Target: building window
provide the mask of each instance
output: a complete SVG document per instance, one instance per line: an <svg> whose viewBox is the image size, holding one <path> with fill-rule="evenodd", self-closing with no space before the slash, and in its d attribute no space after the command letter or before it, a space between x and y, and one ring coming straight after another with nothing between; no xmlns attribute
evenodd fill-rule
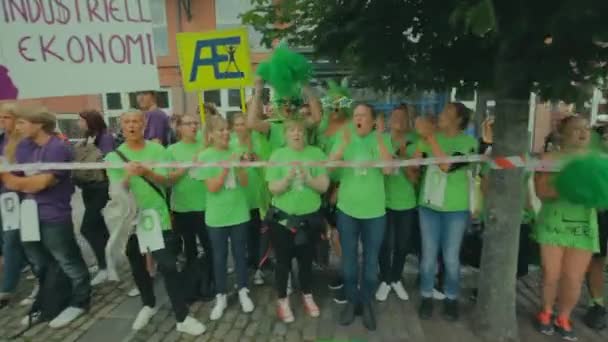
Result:
<svg viewBox="0 0 608 342"><path fill-rule="evenodd" d="M169 39L167 23L166 5L165 0L150 0L150 8L152 19L152 25L155 50L157 56L165 56L169 55L169 44L168 46Z"/></svg>
<svg viewBox="0 0 608 342"><path fill-rule="evenodd" d="M124 93L107 93L103 95L104 113L104 118L111 132L117 133L119 129L119 116L129 109L139 108L137 101L137 96L138 92L126 92ZM171 99L171 94L169 89L161 89L156 91L157 97L157 104L159 108L170 114L170 109L172 104Z"/></svg>
<svg viewBox="0 0 608 342"><path fill-rule="evenodd" d="M120 93L107 93L105 97L106 102L105 104L107 109L110 110L118 110L122 109L122 98Z"/></svg>
<svg viewBox="0 0 608 342"><path fill-rule="evenodd" d="M211 103L215 104L216 107L221 107L222 105L221 99L221 95L219 90L212 90L208 91L205 91L203 97L205 103Z"/></svg>

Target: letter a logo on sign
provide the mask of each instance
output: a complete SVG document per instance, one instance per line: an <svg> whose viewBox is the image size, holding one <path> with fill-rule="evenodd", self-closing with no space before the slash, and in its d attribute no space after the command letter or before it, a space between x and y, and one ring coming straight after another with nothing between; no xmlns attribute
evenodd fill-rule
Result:
<svg viewBox="0 0 608 342"><path fill-rule="evenodd" d="M214 89L237 88L244 87L252 84L252 75L247 32L246 28L226 30L199 33L177 33L177 41L180 58L180 64L184 86L187 91L197 91Z"/></svg>

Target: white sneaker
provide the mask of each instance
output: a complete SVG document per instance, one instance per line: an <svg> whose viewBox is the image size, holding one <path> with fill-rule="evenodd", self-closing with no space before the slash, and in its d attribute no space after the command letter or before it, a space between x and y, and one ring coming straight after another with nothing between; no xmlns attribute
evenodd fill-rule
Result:
<svg viewBox="0 0 608 342"><path fill-rule="evenodd" d="M147 306L144 306L139 312L132 326L132 329L137 331L142 329L149 323L151 319L158 311L158 309Z"/></svg>
<svg viewBox="0 0 608 342"><path fill-rule="evenodd" d="M140 295L140 291L136 288L132 288L127 294L128 297L136 297Z"/></svg>
<svg viewBox="0 0 608 342"><path fill-rule="evenodd" d="M443 300L447 297L443 293L436 289L433 289L433 298L436 300Z"/></svg>
<svg viewBox="0 0 608 342"><path fill-rule="evenodd" d="M264 278L264 274L262 270L261 269L257 269L255 273L253 279L254 286L255 285L264 285L265 281Z"/></svg>
<svg viewBox="0 0 608 342"><path fill-rule="evenodd" d="M227 307L227 299L225 294L220 294L216 295L216 301L210 315L210 320L214 321L220 319L223 315L224 312Z"/></svg>
<svg viewBox="0 0 608 342"><path fill-rule="evenodd" d="M100 270L96 275L91 281L91 286L96 286L108 281L108 272L105 270Z"/></svg>
<svg viewBox="0 0 608 342"><path fill-rule="evenodd" d="M189 316L187 316L185 320L181 323L177 323L177 332L188 334L194 336L198 336L204 333L206 329L205 325L197 320Z"/></svg>
<svg viewBox="0 0 608 342"><path fill-rule="evenodd" d="M382 282L379 286L376 293L376 299L381 302L386 301L391 290L391 288L386 282Z"/></svg>
<svg viewBox="0 0 608 342"><path fill-rule="evenodd" d="M69 307L64 310L54 319L49 323L49 327L54 328L61 328L66 326L79 317L85 313L85 309L74 307Z"/></svg>
<svg viewBox="0 0 608 342"><path fill-rule="evenodd" d="M398 282L393 282L391 285L391 287L395 292L397 296L398 297L402 300L407 301L409 298L409 296L407 292L404 288L401 281L396 281Z"/></svg>
<svg viewBox="0 0 608 342"><path fill-rule="evenodd" d="M239 299L242 309L243 313L249 313L253 311L255 307L253 303L248 294L249 290L246 288L242 288L239 292Z"/></svg>

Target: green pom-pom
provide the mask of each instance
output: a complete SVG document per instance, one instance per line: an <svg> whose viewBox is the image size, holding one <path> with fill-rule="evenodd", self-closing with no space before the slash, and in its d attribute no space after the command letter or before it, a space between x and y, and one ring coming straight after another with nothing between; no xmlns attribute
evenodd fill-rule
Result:
<svg viewBox="0 0 608 342"><path fill-rule="evenodd" d="M290 98L299 97L302 86L310 81L313 71L312 66L306 57L291 50L284 44L280 44L275 50L269 59L263 62L258 66L257 73L262 79L270 84L279 98Z"/></svg>
<svg viewBox="0 0 608 342"><path fill-rule="evenodd" d="M591 208L603 209L608 208L608 159L596 154L592 154L575 159L569 162L564 166L555 179L555 188L561 197L575 204L579 204Z"/></svg>

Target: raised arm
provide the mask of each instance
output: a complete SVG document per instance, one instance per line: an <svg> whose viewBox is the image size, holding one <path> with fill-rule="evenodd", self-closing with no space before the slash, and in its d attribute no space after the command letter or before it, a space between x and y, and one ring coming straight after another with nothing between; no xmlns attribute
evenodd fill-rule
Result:
<svg viewBox="0 0 608 342"><path fill-rule="evenodd" d="M263 80L260 78L256 78L255 85L254 96L251 104L247 110L247 124L249 129L254 130L263 134L268 134L271 125L267 122L262 120L261 118L263 103L262 105L263 85Z"/></svg>
<svg viewBox="0 0 608 342"><path fill-rule="evenodd" d="M314 95L314 91L308 85L303 88L303 92L304 96L307 100L310 107L311 112L311 116L306 119L306 123L307 127L314 127L318 126L321 121L322 117L322 108L319 99Z"/></svg>

